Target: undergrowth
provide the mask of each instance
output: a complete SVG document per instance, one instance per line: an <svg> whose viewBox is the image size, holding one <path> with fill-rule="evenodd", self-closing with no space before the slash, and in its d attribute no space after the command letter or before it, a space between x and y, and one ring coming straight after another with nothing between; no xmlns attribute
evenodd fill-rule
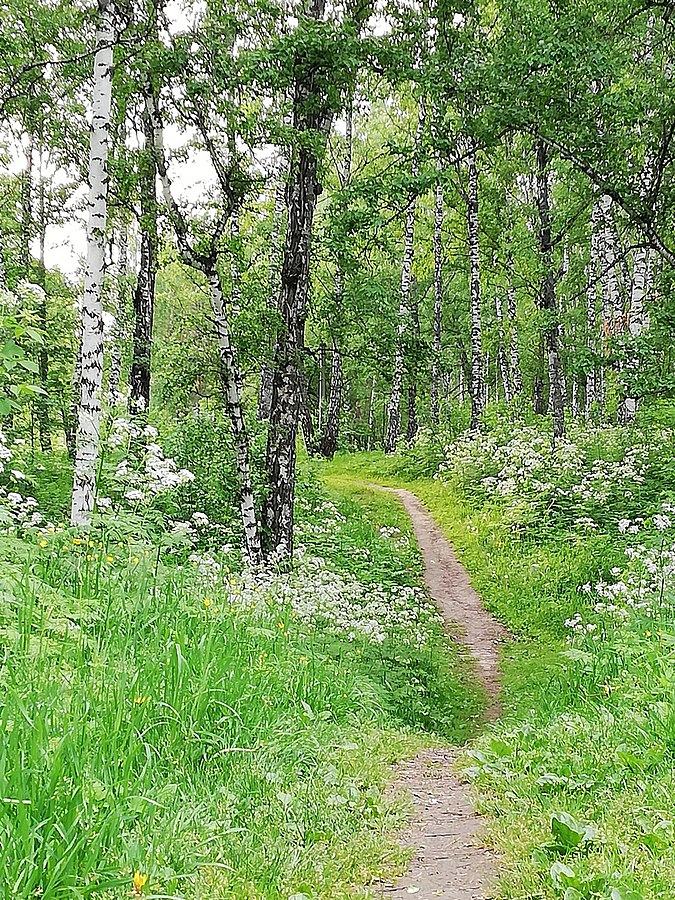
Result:
<svg viewBox="0 0 675 900"><path fill-rule="evenodd" d="M127 514L82 534L53 523L43 527L26 526L0 538L0 730L0 895L9 898L119 897L240 898L342 898L360 896L375 877L400 870L404 859L392 835L404 809L385 794L392 763L429 742L465 739L482 703L420 588L420 562L405 518L391 497L379 497L363 514L354 499L333 500L308 477L298 503L300 555L295 573L246 573L235 553L215 551L203 525L190 554L183 528L156 541L156 527L144 533L140 517ZM59 474L42 471L38 465L24 477L59 519ZM368 602L371 619L388 598L398 598L397 616L384 617L384 638L371 639L359 605Z"/></svg>
<svg viewBox="0 0 675 900"><path fill-rule="evenodd" d="M501 494L492 490L494 482L481 483L475 470L458 473L454 446L422 441L412 450L387 458L378 453L339 457L321 470L329 484L375 481L411 489L422 499L455 547L489 609L511 629L513 639L503 653L503 717L474 742L465 757L464 770L475 785L480 808L490 816L490 836L503 861L499 897L577 900L639 900L675 898L675 827L672 814L675 717L675 537L669 503L673 478L670 434L656 439L653 432L622 437L627 450L641 443L649 449L637 461L644 477L625 490L619 478L570 506L563 494L556 514L537 508L527 470ZM588 472L621 458L615 444L594 434L593 450L573 474L579 483ZM552 473L549 481L569 491L573 480ZM456 475L446 478L448 460ZM494 465L494 449L484 466ZM500 446L513 438L505 435Z"/></svg>

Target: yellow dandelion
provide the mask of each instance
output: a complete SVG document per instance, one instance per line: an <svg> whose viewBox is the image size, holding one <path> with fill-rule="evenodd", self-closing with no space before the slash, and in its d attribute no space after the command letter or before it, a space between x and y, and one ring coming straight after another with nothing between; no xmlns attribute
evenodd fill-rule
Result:
<svg viewBox="0 0 675 900"><path fill-rule="evenodd" d="M47 541L43 539L39 542L39 546L44 549L47 545Z"/></svg>
<svg viewBox="0 0 675 900"><path fill-rule="evenodd" d="M281 630L285 629L285 627L286 627L284 622L281 621L277 623L277 627Z"/></svg>
<svg viewBox="0 0 675 900"><path fill-rule="evenodd" d="M645 635L647 638L651 637L652 633L651 631L647 630L645 633Z"/></svg>
<svg viewBox="0 0 675 900"><path fill-rule="evenodd" d="M88 542L88 546L89 548L93 548L94 546L94 541L90 540Z"/></svg>
<svg viewBox="0 0 675 900"><path fill-rule="evenodd" d="M147 874L141 874L140 870L135 870L133 877L133 892L134 896L141 896L144 888L148 880Z"/></svg>
<svg viewBox="0 0 675 900"><path fill-rule="evenodd" d="M212 602L212 600L208 598L204 598L203 600L203 604L207 607L211 606Z"/></svg>
<svg viewBox="0 0 675 900"><path fill-rule="evenodd" d="M133 557L132 561L135 565L136 564L139 562L139 558L137 557Z"/></svg>
<svg viewBox="0 0 675 900"><path fill-rule="evenodd" d="M74 545L80 545L82 542L82 540L78 538L74 538L73 537L72 542Z"/></svg>
<svg viewBox="0 0 675 900"><path fill-rule="evenodd" d="M92 559L93 558L91 554L87 554L86 559L87 561L91 561Z"/></svg>
<svg viewBox="0 0 675 900"><path fill-rule="evenodd" d="M137 705L141 705L147 702L148 698L147 696L144 696L140 695L142 696L137 696L134 700L134 704Z"/></svg>
<svg viewBox="0 0 675 900"><path fill-rule="evenodd" d="M114 561L114 557L111 555L107 555L106 557L106 561L110 563L111 563Z"/></svg>

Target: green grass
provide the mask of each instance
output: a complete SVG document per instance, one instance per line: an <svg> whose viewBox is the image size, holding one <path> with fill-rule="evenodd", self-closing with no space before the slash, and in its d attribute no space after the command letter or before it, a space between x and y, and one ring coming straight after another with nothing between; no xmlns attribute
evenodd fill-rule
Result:
<svg viewBox="0 0 675 900"><path fill-rule="evenodd" d="M512 630L513 638L503 656L504 716L475 741L464 762L475 785L480 808L490 816L489 836L504 861L499 897L508 898L563 898L567 900L672 900L675 896L675 827L673 823L675 740L675 628L671 604L664 607L659 621L635 618L630 626L594 645L589 638L582 653L568 657L564 620L578 610L589 611L593 602L577 591L579 585L605 577L613 565L625 565L624 542L614 528L579 537L573 529L530 530L514 534L503 524L498 503L473 504L446 485L418 474L421 468L400 457L388 459L378 454L339 457L321 470L329 484L368 480L410 488L422 499L454 545L488 607ZM560 811L597 829L596 837L576 849L555 847L552 819Z"/></svg>
<svg viewBox="0 0 675 900"><path fill-rule="evenodd" d="M465 740L478 716L481 699L439 625L432 644L419 653L395 637L378 646L305 627L284 608L261 618L227 605L223 587L200 587L190 567L182 568L139 535L136 540L86 539L66 532L32 539L0 538L0 730L0 896L9 898L129 897L134 870L148 875L144 895L216 900L220 898L344 898L364 895L372 878L401 870L405 858L394 840L404 809L385 794L391 764L430 742ZM418 585L420 564L405 517L393 496L358 494L338 501L347 521L329 533L318 528L304 538L309 553L322 555L336 572L386 584ZM310 481L304 488L307 522L320 524L326 493ZM401 528L399 540L379 534L382 524Z"/></svg>

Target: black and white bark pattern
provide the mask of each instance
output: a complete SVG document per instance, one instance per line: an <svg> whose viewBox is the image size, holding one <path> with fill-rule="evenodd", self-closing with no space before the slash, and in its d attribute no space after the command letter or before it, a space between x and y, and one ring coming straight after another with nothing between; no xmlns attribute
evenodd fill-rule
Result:
<svg viewBox="0 0 675 900"><path fill-rule="evenodd" d="M405 337L410 325L410 299L414 250L414 240L416 209L416 194L410 196L404 229L404 241L401 274L396 346L393 365L392 382L387 412L387 424L384 445L385 452L392 453L396 450L401 428L401 405L405 363L404 354ZM412 180L416 179L419 172L419 150L425 123L426 108L424 96L419 101L418 118L411 170Z"/></svg>
<svg viewBox="0 0 675 900"><path fill-rule="evenodd" d="M469 254L471 365L470 391L471 403L471 413L470 428L473 432L479 429L485 401L484 390L482 339L481 291L480 276L479 215L479 193L476 142L472 137L469 142L467 159L468 179L466 197L466 211Z"/></svg>
<svg viewBox="0 0 675 900"><path fill-rule="evenodd" d="M634 253L633 266L633 276L631 290L628 323L629 334L633 338L639 338L649 327L649 317L645 307L645 301L649 286L651 271L649 250L644 247L638 247ZM628 396L624 399L620 409L620 417L625 425L633 421L637 413L638 403L637 398Z"/></svg>
<svg viewBox="0 0 675 900"><path fill-rule="evenodd" d="M295 69L293 124L298 134L314 133L314 142L302 141L293 149L287 191L288 218L284 246L279 303L280 327L276 342L266 458L267 494L263 509L263 535L267 552L288 560L293 555L293 523L295 494L296 444L302 400L302 373L305 327L309 289L311 236L316 206L321 187L318 181L319 148L315 136L320 135L324 146L333 120L333 112L317 77L323 64L315 58L313 52L298 47ZM323 19L326 0L314 0L308 15L318 21Z"/></svg>
<svg viewBox="0 0 675 900"><path fill-rule="evenodd" d="M95 503L97 470L100 447L101 396L103 377L103 309L102 302L108 186L108 174L107 170L111 101L114 31L110 0L99 0L99 16L96 33L96 50L94 60L94 79L88 169L89 188L87 234L87 257L81 311L82 330L80 391L78 404L76 448L71 511L71 524L78 527L89 526Z"/></svg>
<svg viewBox="0 0 675 900"><path fill-rule="evenodd" d="M341 402L342 402L343 370L342 355L336 341L334 340L332 349L328 407L325 426L323 432L320 449L323 456L331 460L337 449L339 434ZM368 416L373 415L371 409Z"/></svg>
<svg viewBox="0 0 675 900"><path fill-rule="evenodd" d="M597 305L600 265L598 250L598 234L600 219L600 207L597 201L593 204L591 215L590 235L589 264L587 274L586 309L586 324L588 347L592 354L597 353ZM586 377L586 387L585 408L586 416L590 417L593 409L600 399L600 378L598 364L594 362Z"/></svg>
<svg viewBox="0 0 675 900"><path fill-rule="evenodd" d="M110 339L110 364L108 382L108 408L113 409L119 404L123 352L125 342L127 338L128 314L127 307L129 280L128 243L128 232L126 224L122 224L117 228L116 239L118 256L115 267L113 288L114 296L115 319Z"/></svg>
<svg viewBox="0 0 675 900"><path fill-rule="evenodd" d="M277 308L282 258L284 216L286 207L286 196L287 162L283 157L279 163L274 198L273 215L269 249L267 307L269 311ZM258 420L265 421L269 419L272 395L273 368L270 359L266 359L262 366L261 373L258 406ZM275 341L273 336L269 343L269 354L273 355Z"/></svg>
<svg viewBox="0 0 675 900"><path fill-rule="evenodd" d="M498 326L499 341L498 352L498 368L501 379L505 401L509 404L513 398L513 388L511 372L509 360L506 348L506 338L504 308L503 300L498 290L495 295L495 307Z"/></svg>
<svg viewBox="0 0 675 900"><path fill-rule="evenodd" d="M339 437L343 382L343 360L336 336L333 334L331 366L329 385L329 401L325 424L322 430L320 449L321 454L328 459L332 459L337 449ZM353 135L353 101L351 96L345 110L345 137L343 158L338 170L340 185L343 190L349 186L351 180ZM344 283L345 275L342 262L339 258L335 278L335 305L339 315L344 300ZM323 364L321 368L323 374Z"/></svg>
<svg viewBox="0 0 675 900"><path fill-rule="evenodd" d="M173 196L164 147L163 127L154 93L148 87L145 98L146 108L152 124L152 145L162 190L162 195L175 231L182 260L186 265L203 274L208 284L214 328L220 357L220 373L227 415L232 428L235 449L241 521L244 534L245 551L251 563L258 564L261 558L260 532L251 480L250 453L250 441L244 415L242 396L242 380L236 349L231 340L223 287L218 267L218 246L228 218L242 199L232 191L226 173L222 169L216 148L209 142L208 148L224 194L224 209L212 233L209 254L197 253L190 244L188 225L183 214Z"/></svg>
<svg viewBox="0 0 675 900"><path fill-rule="evenodd" d="M38 258L38 278L42 291L38 312L39 320L42 331L46 336L48 325L46 267L45 255L47 227L46 194L46 188L43 170L43 156L41 148L40 157L38 195L37 228L39 245ZM51 435L50 408L48 390L49 362L48 349L44 341L39 349L38 361L41 392L35 397L35 408L39 427L41 451L46 452L51 451Z"/></svg>
<svg viewBox="0 0 675 900"><path fill-rule="evenodd" d="M565 400L562 364L560 354L558 313L555 292L555 277L553 261L553 248L550 203L549 172L546 143L538 140L536 149L537 171L537 205L539 216L539 245L542 267L542 279L540 287L539 302L540 308L545 316L543 336L549 380L549 407L553 422L553 430L554 440L565 437Z"/></svg>
<svg viewBox="0 0 675 900"><path fill-rule="evenodd" d="M433 241L434 261L434 298L433 321L432 356L430 409L432 423L437 426L440 420L440 392L442 335L443 321L443 234L444 212L444 195L443 186L440 180L436 186Z"/></svg>
<svg viewBox="0 0 675 900"><path fill-rule="evenodd" d="M133 298L134 318L133 352L130 376L130 412L136 416L144 416L149 408L151 385L151 366L156 274L158 265L157 202L156 190L157 168L153 146L153 128L149 109L145 108L143 114L144 147L139 159L140 215L140 264Z"/></svg>

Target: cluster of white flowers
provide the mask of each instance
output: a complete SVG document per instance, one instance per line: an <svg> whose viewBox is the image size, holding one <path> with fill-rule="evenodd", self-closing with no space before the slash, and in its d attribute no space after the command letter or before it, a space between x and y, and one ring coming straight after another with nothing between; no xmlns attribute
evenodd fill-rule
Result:
<svg viewBox="0 0 675 900"><path fill-rule="evenodd" d="M600 581L595 584L587 583L579 588L580 592L597 599L593 607L596 619L605 619L615 625L628 621L635 615L651 617L664 608L672 606L675 599L675 543L666 539L665 532L673 528L672 516L675 509L672 504L663 503L660 512L647 521L641 518L636 520L623 519L618 522L618 529L621 533L635 534L642 530L647 534L650 529L662 534L661 543L657 546L639 545L626 547L627 566L623 569L614 566L611 571L612 581ZM566 620L565 625L576 633L595 631L596 625L592 622L585 623L580 612Z"/></svg>
<svg viewBox="0 0 675 900"><path fill-rule="evenodd" d="M550 508L566 499L578 514L580 502L601 507L612 498L629 498L644 480L648 447L641 444L625 447L625 432L608 427L601 430L578 426L572 428L568 439L554 444L549 436L530 426L515 426L507 433L466 435L445 447L444 458L436 477L458 483L466 490L487 497L505 498L515 503L526 501ZM576 515L576 523L585 528L593 528L597 525L591 517ZM603 458L598 458L598 446L603 446Z"/></svg>
<svg viewBox="0 0 675 900"><path fill-rule="evenodd" d="M432 624L441 620L434 605L419 588L404 586L386 587L378 583L366 585L353 576L336 573L329 568L323 558L312 556L301 551L296 554L296 565L291 572L279 572L276 568L248 569L236 574L228 574L215 559L206 555L193 555L190 560L198 566L200 575L211 588L218 579L226 603L233 609L244 609L259 616L272 619L287 611L297 620L312 629L319 628L345 637L349 640L360 638L375 644L381 644L394 633L409 646L423 647L430 638Z"/></svg>
<svg viewBox="0 0 675 900"><path fill-rule="evenodd" d="M5 476L6 486L0 486L0 523L2 523L2 533L10 533L31 527L43 526L53 528L53 523L49 522L45 523L43 515L37 510L38 504L37 500L31 496L25 496L17 490L8 489L8 485L14 482L26 481L22 471L17 468L10 468L5 464L10 464L15 457L13 452L8 445L8 439L4 432L0 431L0 474ZM14 441L15 444L26 443L21 441Z"/></svg>
<svg viewBox="0 0 675 900"><path fill-rule="evenodd" d="M125 488L123 495L127 503L134 505L148 501L153 496L194 481L195 475L187 469L180 469L173 458L165 456L161 447L157 442L158 430L150 425L141 426L120 416L112 424L108 440L109 446L114 449L129 448L132 441L137 441L141 461L140 466L128 457L118 463L114 475L115 479ZM98 503L99 509L110 509L109 498L104 498L104 504Z"/></svg>

